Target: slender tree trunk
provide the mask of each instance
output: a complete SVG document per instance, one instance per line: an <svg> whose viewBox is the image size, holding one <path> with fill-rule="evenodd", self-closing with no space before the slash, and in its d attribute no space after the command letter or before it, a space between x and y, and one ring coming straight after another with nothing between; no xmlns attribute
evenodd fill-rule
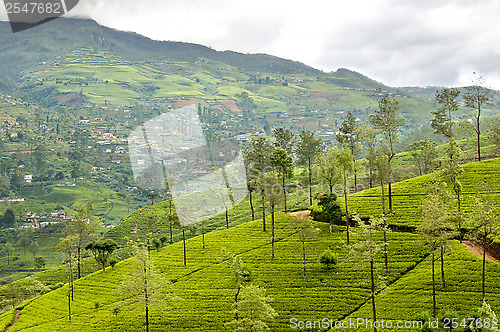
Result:
<svg viewBox="0 0 500 332"><path fill-rule="evenodd" d="M382 195L382 213L385 217L386 214L385 207L385 196L384 183L385 182L381 181Z"/></svg>
<svg viewBox="0 0 500 332"><path fill-rule="evenodd" d="M68 310L69 318L69 322L71 322L71 301L70 288L68 288Z"/></svg>
<svg viewBox="0 0 500 332"><path fill-rule="evenodd" d="M310 207L312 204L312 171L311 166L312 162L313 161L309 160L308 166L309 186L309 195Z"/></svg>
<svg viewBox="0 0 500 332"><path fill-rule="evenodd" d="M226 205L225 210L225 215L226 225L226 229L230 228L229 227L228 213L228 209Z"/></svg>
<svg viewBox="0 0 500 332"><path fill-rule="evenodd" d="M263 189L262 191L262 208L263 224L263 230L265 233L266 229L266 223L265 216L266 218L265 211L265 194Z"/></svg>
<svg viewBox="0 0 500 332"><path fill-rule="evenodd" d="M305 240L302 241L303 247L302 245L303 261L303 267L304 281L306 281L306 257L305 244Z"/></svg>
<svg viewBox="0 0 500 332"><path fill-rule="evenodd" d="M442 285L443 289L446 287L445 282L444 263L444 252L445 248L444 247L444 243L441 243L440 253L441 267L441 271Z"/></svg>
<svg viewBox="0 0 500 332"><path fill-rule="evenodd" d="M354 159L354 191L356 194L357 190L357 173L356 164L356 160ZM354 154L353 157L354 158Z"/></svg>
<svg viewBox="0 0 500 332"><path fill-rule="evenodd" d="M78 278L76 279L80 279L81 277L81 245L79 245L77 249L77 262Z"/></svg>
<svg viewBox="0 0 500 332"><path fill-rule="evenodd" d="M146 329L147 332L149 331L149 303L148 284L148 278L146 262L144 260L144 266L143 270L144 276L143 278L144 284L145 307Z"/></svg>
<svg viewBox="0 0 500 332"><path fill-rule="evenodd" d="M384 237L384 254L385 272L388 273L389 273L388 264L388 260L387 245L386 228L386 222L384 217L384 229L383 233Z"/></svg>
<svg viewBox="0 0 500 332"><path fill-rule="evenodd" d="M391 181L389 181L388 186L389 208L389 213L392 213L393 209L392 204L392 185Z"/></svg>
<svg viewBox="0 0 500 332"><path fill-rule="evenodd" d="M283 188L284 204L284 211L286 214L287 210L287 199L285 183L285 173L283 172L282 184Z"/></svg>
<svg viewBox="0 0 500 332"><path fill-rule="evenodd" d="M436 316L436 301L435 282L435 276L434 257L434 247L431 247L431 255L432 273L432 278L433 296L433 317L435 320Z"/></svg>
<svg viewBox="0 0 500 332"><path fill-rule="evenodd" d="M487 247L486 240L486 236L484 236L483 239L483 256L482 275L482 299L484 303L485 301L485 270L486 252L486 245Z"/></svg>
<svg viewBox="0 0 500 332"><path fill-rule="evenodd" d="M170 238L170 244L173 244L173 234L172 223L173 219L172 212L172 197L169 201L169 220Z"/></svg>
<svg viewBox="0 0 500 332"><path fill-rule="evenodd" d="M347 234L347 245L349 245L349 219L348 208L347 189L347 183L346 174L344 174L344 191L345 209L346 220Z"/></svg>
<svg viewBox="0 0 500 332"><path fill-rule="evenodd" d="M372 306L373 320L374 332L378 331L377 330L375 324L376 320L376 316L375 297L375 293L374 274L374 267L373 254L373 250L374 249L370 248L371 256L370 264L371 270L371 290Z"/></svg>
<svg viewBox="0 0 500 332"><path fill-rule="evenodd" d="M478 115L476 119L477 125L477 131L476 129L477 137L477 145L478 161L481 161L481 155L480 138L480 116L481 110L479 106L478 111Z"/></svg>
<svg viewBox="0 0 500 332"><path fill-rule="evenodd" d="M252 220L255 220L255 216L253 202L253 198L252 200L253 196L253 190L249 193L250 195L249 196L250 206L251 210Z"/></svg>
<svg viewBox="0 0 500 332"><path fill-rule="evenodd" d="M202 226L202 235L203 249L205 249L205 233L204 226L204 222L203 220L201 224ZM226 209L226 213L227 215L227 211Z"/></svg>
<svg viewBox="0 0 500 332"><path fill-rule="evenodd" d="M173 244L173 232L172 225L172 221L171 219L169 223L170 233L170 244Z"/></svg>
<svg viewBox="0 0 500 332"><path fill-rule="evenodd" d="M463 240L463 238L461 223L461 218L460 214L461 210L461 199L460 194L461 193L457 192L457 197L459 217L458 232L459 230L459 240L461 244Z"/></svg>
<svg viewBox="0 0 500 332"><path fill-rule="evenodd" d="M184 262L184 266L188 265L186 263L186 247L185 234L185 230L186 229L182 228L183 238L183 246Z"/></svg>
<svg viewBox="0 0 500 332"><path fill-rule="evenodd" d="M238 320L238 314L237 307L239 292L240 294L241 285L238 285L238 287L237 291L235 295L235 306L234 304L235 310L235 319Z"/></svg>
<svg viewBox="0 0 500 332"><path fill-rule="evenodd" d="M274 256L275 248L275 231L274 214L274 204L271 204L271 222L272 240L272 257L274 260L275 254Z"/></svg>
<svg viewBox="0 0 500 332"><path fill-rule="evenodd" d="M73 284L73 274L72 265L71 256L70 258L69 265L70 269L69 276L69 286L71 293L71 299L73 302L74 297Z"/></svg>
<svg viewBox="0 0 500 332"><path fill-rule="evenodd" d="M371 164L369 167L369 187L372 188L373 188L373 172Z"/></svg>

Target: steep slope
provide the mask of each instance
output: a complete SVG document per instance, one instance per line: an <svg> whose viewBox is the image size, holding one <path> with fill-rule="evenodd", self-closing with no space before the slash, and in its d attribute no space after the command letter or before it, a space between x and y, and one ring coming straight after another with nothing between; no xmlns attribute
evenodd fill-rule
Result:
<svg viewBox="0 0 500 332"><path fill-rule="evenodd" d="M392 184L393 208L393 213L387 216L388 223L393 226L411 230L416 228L419 222L421 201L426 194L430 183L435 179L443 179L440 172L433 173ZM480 162L475 162L463 165L464 172L459 176L459 180L462 184L463 188L462 199L462 211L468 212L472 197L478 192L484 191L484 187L483 183L490 187L493 192L500 193L500 158L496 158ZM351 212L355 212L363 218L368 218L373 215L380 215L382 211L381 188L380 186L360 192L348 196L348 201ZM386 208L388 208L388 189L386 185L385 191L386 197ZM456 197L453 193L452 197ZM497 204L500 204L497 199Z"/></svg>
<svg viewBox="0 0 500 332"><path fill-rule="evenodd" d="M174 283L172 290L184 300L173 303L170 310L161 314L153 311L151 322L153 330L172 331L222 331L224 322L232 319L231 306L236 288L227 265L219 262L220 248L224 246L231 252L241 254L243 261L252 271L252 282L267 289L269 295L274 299L273 305L280 315L270 326L273 331L288 331L290 318L323 317L341 319L363 304L368 299L369 287L362 282L366 276L364 267L348 260L332 273L324 270L317 261L318 254L328 247L332 248L342 261L345 254L341 249L344 235L341 227L330 234L324 224L316 224L322 229L318 239L307 242L307 281L303 281L301 254L293 249L292 244L298 241L287 216L279 215L277 219L277 230L276 259L271 259L270 234L261 231L261 221L250 222L230 229L210 233L206 235L207 249L202 249L200 236L187 241L188 267L182 267L182 242L172 245L151 254L162 274ZM124 297L115 290L131 271L131 260L126 260L109 269L105 273L97 272L76 282L72 321L68 323L67 310L66 286L38 298L23 307L18 321L13 326L11 331L33 331L46 330L69 331L137 331L143 328L143 311L126 306L116 317L110 310ZM399 250L390 254L390 259L394 262L393 273L386 280L390 283L420 262L425 254L420 250L412 249L417 236L403 233L391 233L388 238ZM354 234L353 238L356 242L360 238ZM0 318L11 317L10 312Z"/></svg>

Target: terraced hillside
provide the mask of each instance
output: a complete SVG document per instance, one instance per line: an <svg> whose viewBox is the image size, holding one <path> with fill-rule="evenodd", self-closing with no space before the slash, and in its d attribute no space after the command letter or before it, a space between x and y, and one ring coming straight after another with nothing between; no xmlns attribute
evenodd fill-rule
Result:
<svg viewBox="0 0 500 332"><path fill-rule="evenodd" d="M396 183L392 185L393 204L393 213L387 216L389 225L405 228L411 230L416 228L419 222L421 201L427 193L428 188L431 182L435 179L443 179L440 172L433 173ZM480 162L476 162L463 165L464 172L458 177L463 186L462 201L462 210L466 212L469 211L469 206L472 200L473 195L482 191L483 183L490 187L493 192L500 193L500 158L496 158ZM368 218L373 215L378 215L382 213L381 187L380 186L353 194L348 197L348 201L351 212L355 212L362 218ZM387 185L385 189L386 199L386 209L388 206L388 202L387 198L388 190ZM500 202L497 198L496 202L500 207Z"/></svg>
<svg viewBox="0 0 500 332"><path fill-rule="evenodd" d="M162 274L173 283L172 290L184 299L173 303L170 309L163 313L153 312L151 322L153 331L223 331L223 323L232 319L231 306L236 289L229 267L219 261L221 247L227 247L231 252L240 254L244 262L252 270L252 282L267 289L268 294L274 299L272 303L279 315L270 325L272 331L290 331L290 319L306 320L328 318L338 321L347 317L370 317L368 266L346 259L343 249L344 227L336 227L331 235L325 224L314 224L321 229L319 237L306 243L307 253L307 281L303 281L301 256L291 245L298 242L297 236L290 227L290 217L280 214L277 219L278 239L275 258L271 259L270 234L261 231L261 221L249 222L227 230L216 231L206 235L207 247L203 250L200 236L187 240L187 268L182 265L182 243L176 243L151 254ZM131 269L131 260L126 260L104 272L100 271L75 282L75 298L72 305L72 323L68 322L66 286L39 297L21 306L19 319L9 331L139 331L143 328L143 311L130 307L124 307L116 316L111 309L125 297L117 291L120 283L124 281ZM380 319L414 319L419 312L432 310L429 271L430 266L425 252L419 244L417 235L392 231L388 236L389 248L390 275L385 276L381 273L386 285L376 297ZM450 252L445 256L448 285L446 290L438 289L438 307L450 306L461 315L466 315L480 304L480 277L481 261L458 243L454 243ZM499 292L500 265L488 262L487 297L494 310L500 310L500 303L495 295ZM331 248L338 256L341 263L334 271L326 271L318 261L318 255L327 248ZM0 317L5 327L13 320L15 312L11 310ZM352 238L354 243L361 240L355 229ZM380 254L377 258L377 265L381 268L383 259ZM382 234L378 234L377 241L382 241Z"/></svg>
<svg viewBox="0 0 500 332"><path fill-rule="evenodd" d="M303 278L301 254L296 248L300 242L291 222L291 216L279 213L276 219L276 258L271 258L271 236L269 226L267 232L262 232L262 220L243 222L245 212L249 214L246 200L234 215L240 224L224 230L219 216L210 223L216 230L205 235L206 246L203 250L201 235L187 239L187 266L183 267L183 244L179 242L150 253L162 275L173 283L172 291L184 300L172 303L170 309L163 313L152 311L151 331L222 331L224 323L232 319L231 306L236 290L235 281L227 264L220 261L222 246L239 256L252 272L252 283L266 288L278 315L269 325L272 331L291 331L290 319L295 318L299 321L326 319L338 320L371 317L370 289L368 265L346 257L344 227L337 225L331 235L326 224L314 223L320 230L318 238L306 240L307 282ZM120 284L128 278L132 264L129 258L106 270L93 273L75 282L75 297L72 303L72 322L68 322L67 301L67 285L23 304L1 315L0 322L3 327L10 325L19 311L19 318L8 331L139 331L143 328L143 310L128 305L116 314L112 309L126 297L118 291ZM432 313L432 288L429 256L418 235L406 232L388 232L389 274L383 273L383 255L378 253L375 264L380 280L376 295L377 318L387 320L413 320L424 311ZM437 283L437 311L452 310L460 317L469 317L481 303L481 259L467 250L463 244L453 241L444 257L446 288ZM389 219L392 226L401 226L411 229L418 224L420 200L426 192L426 187L435 175L431 174L394 185L396 213ZM482 179L498 190L499 158L486 161L464 165L465 171L461 178L467 203ZM497 295L500 291L500 264L493 262L486 262L486 298L494 311L500 310L500 300ZM349 196L352 211L356 209L361 216L377 213L378 204L377 188ZM118 238L123 231L128 233L139 215L144 231L136 236L144 239L149 217L161 210L166 213L167 203L163 202L134 213L126 221L127 226L113 236ZM326 271L317 258L328 247L339 257L339 263L334 270ZM362 241L358 228L352 228L351 243ZM63 268L58 271L44 272L49 276L59 273L64 277ZM377 243L382 243L382 233L376 235Z"/></svg>
<svg viewBox="0 0 500 332"><path fill-rule="evenodd" d="M299 241L290 226L288 216L278 215L277 228L278 239L275 259L271 259L270 234L261 231L261 222L257 221L246 223L228 230L217 231L206 235L207 248L203 251L200 236L187 241L187 268L182 264L182 243L177 243L151 254L162 274L174 283L172 288L176 295L181 296L184 300L174 303L169 311L163 314L153 313L153 330L164 331L221 331L225 321L231 320L231 303L234 298L235 286L227 265L219 262L220 248L225 246L231 252L240 254L244 262L251 270L254 284L265 287L274 299L273 305L280 315L272 325L272 330L285 330L290 318L302 316L318 317L327 315L339 319L353 312L365 302L369 295L369 288L363 281L367 275L365 268L348 261L333 272L324 270L318 261L318 255L330 246L342 259L346 254L342 251L343 228L336 228L332 235L322 223L320 237L307 243L307 256L308 272L307 281L303 281L301 254L292 249L291 244ZM72 322L68 323L66 295L67 286L35 299L23 307L19 319L10 331L39 331L43 330L60 331L140 331L142 324L142 315L140 311L125 307L116 318L110 309L124 298L115 290L126 277L131 265L130 260L126 260L109 269L105 273L97 272L76 282ZM387 278L387 282L391 283L421 262L426 254L415 245L416 235L392 232L388 238L399 250L390 253L393 271ZM13 313L6 313L1 318L8 323ZM95 309L94 303L99 302L99 308Z"/></svg>

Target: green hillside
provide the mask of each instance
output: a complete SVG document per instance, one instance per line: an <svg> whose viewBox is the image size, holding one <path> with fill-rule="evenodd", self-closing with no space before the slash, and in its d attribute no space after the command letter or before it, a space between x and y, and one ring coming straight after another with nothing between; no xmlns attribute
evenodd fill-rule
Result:
<svg viewBox="0 0 500 332"><path fill-rule="evenodd" d="M481 305L482 300L481 287L481 275L482 261L456 240L451 245L448 253L445 257L446 288L443 288L438 279L436 290L437 307L440 312L446 309L456 311L459 323L465 318L471 317L472 312ZM431 264L430 259L426 259L414 269L402 277L389 287L379 293L376 300L378 320L391 320L395 322L399 320L416 320L423 311L432 315L432 297ZM487 275L486 280L486 287L488 291L485 299L496 313L500 308L500 299L498 295L500 291L500 264L495 262L487 261L486 266ZM370 317L371 311L371 305L367 303L348 317L352 318Z"/></svg>
<svg viewBox="0 0 500 332"><path fill-rule="evenodd" d="M233 228L224 229L224 216L218 216L206 224L213 231L205 235L206 246L204 250L198 224L193 234L199 235L187 239L187 267L183 266L183 246L181 241L150 253L162 275L173 283L172 290L184 300L175 303L165 313L152 312L151 325L152 331L222 331L224 323L232 319L231 307L236 287L228 265L220 262L221 246L241 256L244 263L252 272L252 283L266 288L279 315L270 325L271 331L290 331L290 318L300 321L325 319L339 320L371 317L370 287L368 266L345 256L345 226L335 226L333 233L329 233L327 223L314 223L320 230L319 237L306 241L307 281L303 281L301 253L295 249L299 241L290 221L290 216L278 213L276 217L276 258L271 258L271 237L268 220L268 232L262 232L262 220L248 221L248 202L244 201L231 216ZM138 331L144 328L142 311L126 306L116 316L111 310L125 298L116 290L130 272L132 261L127 259L106 270L93 273L75 282L75 298L72 305L72 322L68 323L67 306L67 285L19 306L20 318L9 331ZM432 287L428 252L423 246L419 235L406 232L388 232L389 275L383 272L383 253L376 255L376 267L382 282L379 286L376 298L378 320L414 320L420 313L432 311ZM437 310L453 309L460 318L469 317L481 303L481 260L456 241L451 241L445 256L446 289L437 282ZM393 185L395 214L388 217L389 225L412 229L418 224L420 201L435 174L430 174ZM165 233L169 230L164 218L169 202L162 202L135 212L106 236L119 240L130 236L135 222L139 219L137 239L144 239L147 233L157 228ZM498 191L499 158L463 165L465 171L460 180L464 186L465 210L480 181L484 180ZM379 204L378 189L374 188L349 196L350 208L365 217L378 213ZM500 310L499 287L500 263L486 262L486 298L494 311ZM325 270L317 258L328 247L339 257L339 263L333 271ZM39 279L45 283L55 284L65 279L64 269L60 268L40 273ZM6 326L12 322L15 312L11 310L0 316L0 322ZM361 240L359 230L354 227L350 232L353 245ZM377 243L382 243L382 233L377 233L376 238ZM154 217L158 224L150 224ZM180 234L176 229L176 241Z"/></svg>
<svg viewBox="0 0 500 332"><path fill-rule="evenodd" d="M443 180L439 172L437 172L395 183L392 185L393 205L393 213L386 216L389 225L411 229L415 229L419 222L421 201L426 194L430 184L435 179L439 179ZM462 184L463 188L462 201L462 210L467 212L473 196L482 190L483 182L487 184L496 193L500 192L500 158L496 158L480 162L476 162L463 165L464 172L459 176L459 180ZM362 218L368 218L373 215L378 215L382 213L381 187L379 186L352 194L348 198L349 207L351 212L355 212ZM386 210L388 207L388 185L385 189L386 199ZM343 207L343 199L340 197L341 205ZM500 208L500 202L496 201Z"/></svg>
<svg viewBox="0 0 500 332"><path fill-rule="evenodd" d="M291 317L303 320L327 317L337 321L351 316L369 318L369 286L367 265L344 259L343 242L345 235L343 227L336 227L331 235L326 224L315 224L322 229L319 238L307 242L307 281L303 282L300 253L292 249L291 244L298 241L289 223L289 217L280 214L277 221L278 240L275 259L271 259L270 234L262 232L260 221L249 222L227 230L216 231L206 235L206 249L202 249L201 238L197 237L187 240L188 264L184 268L182 261L182 243L176 243L151 254L163 275L174 283L171 289L184 300L172 304L170 309L163 313L153 312L151 322L153 331L221 331L224 322L231 320L230 306L235 294L235 286L227 265L219 263L220 247L226 247L234 253L238 253L252 272L253 283L266 288L269 295L274 299L272 303L279 315L269 328L274 331L288 331ZM72 321L68 323L66 297L67 286L37 298L22 307L20 318L10 331L138 331L142 329L143 316L140 311L125 307L116 317L111 310L124 297L115 291L130 269L131 260L125 260L103 273L99 271L76 282ZM381 319L414 319L420 311L432 309L430 299L429 263L425 259L426 253L417 242L418 236L407 233L388 233L390 274L385 278L386 287L377 296ZM448 287L445 291L438 290L439 308L449 305L461 315L466 315L480 304L480 259L469 253L459 244L453 244L453 251L445 255ZM494 310L500 310L500 303L496 297L500 275L500 265L488 262L487 297ZM318 255L327 248L331 248L338 256L342 263L333 272L324 270L318 262ZM0 316L6 324L13 319L11 311ZM352 236L354 243L360 240L355 229ZM379 255L377 259L378 265L382 266L383 256ZM377 240L382 241L382 234L378 234ZM406 306L401 310L402 301ZM95 308L96 301L100 306Z"/></svg>
<svg viewBox="0 0 500 332"><path fill-rule="evenodd" d="M342 259L345 255L342 250L342 240L345 234L341 228L336 228L334 233L330 234L325 224L315 225L322 229L318 239L308 243L308 281L304 282L301 267L300 253L293 250L291 244L298 241L289 224L289 218L279 214L277 225L278 240L275 259L271 259L270 234L261 231L261 223L257 221L246 223L228 230L217 231L206 235L207 246L203 251L200 236L187 241L188 260L187 267L182 266L182 242L151 253L163 275L174 282L173 291L185 300L174 303L169 312L154 315L152 320L153 330L172 331L187 331L191 330L220 331L224 322L231 319L230 307L234 294L234 284L227 266L218 262L221 247L226 247L231 252L240 254L245 263L252 271L253 283L265 287L274 299L273 305L280 315L272 325L272 330L286 330L289 318L297 316L322 317L326 315L339 319L354 311L366 301L369 293L369 286L363 284L365 274L361 266L348 262L333 273L323 270L318 261L318 255L330 246ZM114 318L110 308L124 297L114 291L119 283L123 281L131 262L126 260L109 269L105 273L97 272L75 283L75 295L72 323L67 322L65 287L35 299L22 309L19 321L13 327L13 331L37 331L47 329L62 331L94 331L139 331L142 324L142 316L135 310L125 308ZM387 278L389 284L420 263L426 254L415 246L416 235L392 232L388 238L399 250L390 254L393 272ZM94 302L100 302L100 309L94 309ZM331 307L333 300L337 304Z"/></svg>

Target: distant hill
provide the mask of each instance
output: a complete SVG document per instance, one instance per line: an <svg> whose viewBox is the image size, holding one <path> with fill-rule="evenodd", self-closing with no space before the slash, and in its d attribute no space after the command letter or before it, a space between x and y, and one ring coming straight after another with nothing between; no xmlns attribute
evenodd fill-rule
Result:
<svg viewBox="0 0 500 332"><path fill-rule="evenodd" d="M334 72L326 73L299 62L264 54L244 54L232 51L220 52L198 44L169 41L156 41L132 32L120 31L102 26L90 19L59 18L33 29L13 34L7 22L0 22L0 73L0 93L10 93L46 108L71 107L77 110L77 117L89 113L80 111L83 106L92 107L111 105L141 106L154 104L161 107L177 105L157 102L159 98L197 102L221 100L220 107L227 108L226 100L237 102L235 110L243 111L244 132L262 131L269 127L285 126L296 132L303 130L314 130L326 140L334 139L332 133L338 128L347 111L351 111L358 119L366 121L384 95L395 97L400 102L402 115L406 118L403 135L429 124L432 110L436 108L433 95L437 88L398 88L390 87L346 68L341 68ZM485 117L498 114L498 107L494 106L484 112ZM465 110L457 116L466 114Z"/></svg>
<svg viewBox="0 0 500 332"><path fill-rule="evenodd" d="M78 48L85 47L95 47L131 60L140 60L159 57L182 61L191 61L202 58L223 62L233 66L252 71L269 72L282 74L305 73L313 75L322 73L320 71L298 62L262 54L245 54L229 51L219 52L205 46L189 43L166 41L155 41L135 33L120 31L102 26L91 19L59 18L36 28L15 34L10 31L10 24L6 22L0 22L0 43L2 47L0 54L0 68L15 78L18 72L53 56L64 54Z"/></svg>

